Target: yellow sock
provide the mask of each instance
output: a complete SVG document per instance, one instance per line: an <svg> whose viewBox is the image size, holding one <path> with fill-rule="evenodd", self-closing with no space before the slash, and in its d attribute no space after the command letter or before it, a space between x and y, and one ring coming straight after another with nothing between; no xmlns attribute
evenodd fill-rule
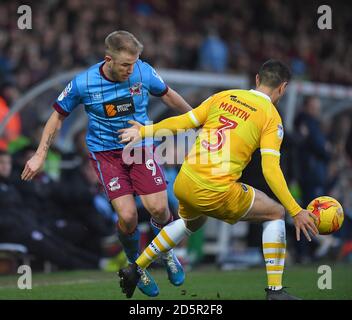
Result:
<svg viewBox="0 0 352 320"><path fill-rule="evenodd" d="M266 265L267 278L268 282L268 288L281 289L282 285L282 277L284 268L285 254L285 250L286 246L285 243L263 243L263 247L264 257Z"/></svg>
<svg viewBox="0 0 352 320"><path fill-rule="evenodd" d="M282 277L284 268L286 249L285 229L285 225L283 220L273 220L275 221L270 221L264 224L263 239L263 253L266 266L267 278L268 283L268 287L275 290L278 290L282 288Z"/></svg>
<svg viewBox="0 0 352 320"><path fill-rule="evenodd" d="M167 234L163 228L150 244L142 253L138 258L136 261L136 265L137 264L143 269L147 268L157 257L159 253L166 252L172 248L176 246L176 245L170 238Z"/></svg>
<svg viewBox="0 0 352 320"><path fill-rule="evenodd" d="M185 236L190 234L190 231L186 228L182 218L171 223L164 227L149 245L138 258L135 263L143 269L147 268L158 256L160 254L168 251L176 246Z"/></svg>

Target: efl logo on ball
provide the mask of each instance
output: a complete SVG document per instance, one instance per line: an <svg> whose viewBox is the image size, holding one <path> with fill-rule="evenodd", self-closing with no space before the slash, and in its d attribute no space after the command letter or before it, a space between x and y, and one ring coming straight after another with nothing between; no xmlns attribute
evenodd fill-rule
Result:
<svg viewBox="0 0 352 320"><path fill-rule="evenodd" d="M340 229L342 225L344 220L344 216L343 209L340 203L335 199L331 197L327 196L321 196L311 201L307 208L307 210L311 211L317 218L316 223L317 229L318 227L319 234L324 235L333 233Z"/></svg>

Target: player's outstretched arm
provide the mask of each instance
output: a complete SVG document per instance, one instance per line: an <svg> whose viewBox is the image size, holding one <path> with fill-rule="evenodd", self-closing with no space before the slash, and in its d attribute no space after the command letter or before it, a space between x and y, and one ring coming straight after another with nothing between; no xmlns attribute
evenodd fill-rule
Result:
<svg viewBox="0 0 352 320"><path fill-rule="evenodd" d="M280 166L280 158L275 155L266 154L262 154L262 166L263 174L270 188L273 192L290 214L293 217L296 230L296 238L298 242L300 239L301 230L310 242L311 240L308 230L314 235L318 235L318 231L314 222L316 218L311 212L307 210L303 210L297 203L292 196L289 190L285 179Z"/></svg>
<svg viewBox="0 0 352 320"><path fill-rule="evenodd" d="M120 134L119 137L121 143L128 143L127 147L139 141L144 138L149 137L161 137L176 134L178 130L185 130L202 126L205 122L207 118L210 107L210 103L213 99L208 99L196 108L181 115L164 119L158 123L150 125L144 126L137 122L132 120L128 122L133 125L131 127L118 130Z"/></svg>
<svg viewBox="0 0 352 320"><path fill-rule="evenodd" d="M185 113L193 109L192 108L186 101L185 101L181 95L180 95L175 91L169 87L168 92L161 98L165 104L171 108L176 110L180 112L181 113Z"/></svg>
<svg viewBox="0 0 352 320"><path fill-rule="evenodd" d="M21 179L27 181L31 180L41 170L43 166L49 149L57 133L60 129L65 116L60 114L56 111L54 111L48 120L44 128L42 135L41 140L36 152L27 162L21 175Z"/></svg>
<svg viewBox="0 0 352 320"><path fill-rule="evenodd" d="M120 143L129 143L129 145L134 144L144 138L149 137L161 137L169 135L177 134L177 130L185 130L197 127L201 125L201 124L195 114L200 107L181 115L173 117L167 118L155 124L144 126L137 122L132 120L128 121L133 126L131 127L118 130L119 133Z"/></svg>

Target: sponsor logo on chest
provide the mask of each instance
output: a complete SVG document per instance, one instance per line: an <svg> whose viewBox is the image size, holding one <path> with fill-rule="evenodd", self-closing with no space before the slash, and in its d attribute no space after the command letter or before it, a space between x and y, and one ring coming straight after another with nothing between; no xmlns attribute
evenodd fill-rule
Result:
<svg viewBox="0 0 352 320"><path fill-rule="evenodd" d="M134 103L132 97L122 99L103 103L105 115L109 118L118 117L129 115L135 113L135 108Z"/></svg>

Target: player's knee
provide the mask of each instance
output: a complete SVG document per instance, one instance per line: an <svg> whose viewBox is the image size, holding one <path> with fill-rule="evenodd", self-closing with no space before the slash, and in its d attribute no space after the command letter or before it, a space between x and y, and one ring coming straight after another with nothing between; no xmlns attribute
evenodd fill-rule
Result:
<svg viewBox="0 0 352 320"><path fill-rule="evenodd" d="M138 221L138 217L136 212L134 211L129 211L131 212L125 211L119 214L119 224L120 226L125 232L130 233L134 232L135 228L137 227Z"/></svg>
<svg viewBox="0 0 352 320"><path fill-rule="evenodd" d="M167 208L166 204L160 203L158 203L149 208L149 211L153 218L158 221L164 221L169 220L169 217Z"/></svg>
<svg viewBox="0 0 352 320"><path fill-rule="evenodd" d="M273 216L273 220L277 220L279 219L284 220L285 218L285 208L280 204L278 204L274 214Z"/></svg>
<svg viewBox="0 0 352 320"><path fill-rule="evenodd" d="M285 218L285 211L284 207L280 204L276 203L276 205L271 208L270 213L269 212L266 216L266 220L284 220Z"/></svg>

